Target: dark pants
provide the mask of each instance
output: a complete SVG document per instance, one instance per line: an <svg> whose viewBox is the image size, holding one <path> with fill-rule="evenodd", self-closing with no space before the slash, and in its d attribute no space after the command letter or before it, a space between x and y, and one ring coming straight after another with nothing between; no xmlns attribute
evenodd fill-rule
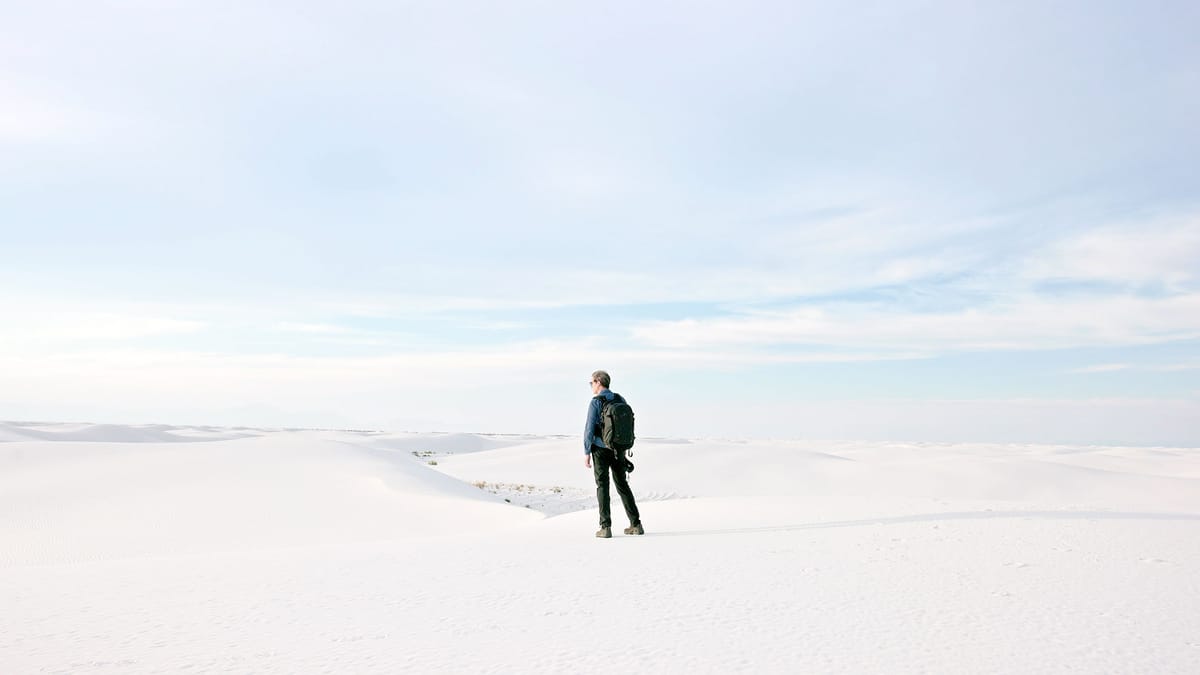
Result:
<svg viewBox="0 0 1200 675"><path fill-rule="evenodd" d="M631 526L640 524L640 517L633 494L629 485L624 467L624 451L614 453L612 449L593 447L591 455L597 488L601 527L611 527L609 476L610 471Z"/></svg>

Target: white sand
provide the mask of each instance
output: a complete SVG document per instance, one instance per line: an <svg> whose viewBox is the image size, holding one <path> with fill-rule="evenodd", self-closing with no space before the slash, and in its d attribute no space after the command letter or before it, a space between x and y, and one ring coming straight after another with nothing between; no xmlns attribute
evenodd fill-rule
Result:
<svg viewBox="0 0 1200 675"><path fill-rule="evenodd" d="M577 438L0 423L0 673L91 672L383 673L426 672L1200 673L1200 449L650 440L639 441L632 480L649 534L597 541L595 499ZM619 500L613 504L616 526L624 526Z"/></svg>

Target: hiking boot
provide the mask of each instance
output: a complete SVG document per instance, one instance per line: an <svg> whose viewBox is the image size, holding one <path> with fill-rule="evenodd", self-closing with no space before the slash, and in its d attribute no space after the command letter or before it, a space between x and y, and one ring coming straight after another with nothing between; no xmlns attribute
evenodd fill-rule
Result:
<svg viewBox="0 0 1200 675"><path fill-rule="evenodd" d="M596 532L595 536L598 538L611 538L612 534L611 527L602 527Z"/></svg>
<svg viewBox="0 0 1200 675"><path fill-rule="evenodd" d="M629 535L644 535L644 530L641 524L639 523L626 528L623 530L624 534Z"/></svg>

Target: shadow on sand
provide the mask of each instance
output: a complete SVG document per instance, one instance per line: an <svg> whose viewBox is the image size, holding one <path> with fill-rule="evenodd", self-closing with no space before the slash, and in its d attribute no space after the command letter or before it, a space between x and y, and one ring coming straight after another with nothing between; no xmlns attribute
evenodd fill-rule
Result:
<svg viewBox="0 0 1200 675"><path fill-rule="evenodd" d="M1080 520L1087 521L1110 520L1175 521L1200 522L1200 515L1183 513L1127 512L1082 511L992 511L934 513L882 518L876 518L761 527L655 532L649 530L645 536L685 536L702 535L745 534L853 527L962 520L1026 519L1035 520Z"/></svg>

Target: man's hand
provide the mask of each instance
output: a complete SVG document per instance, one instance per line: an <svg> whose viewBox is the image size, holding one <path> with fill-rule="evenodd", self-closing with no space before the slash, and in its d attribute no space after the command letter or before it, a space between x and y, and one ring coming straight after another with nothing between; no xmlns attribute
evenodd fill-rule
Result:
<svg viewBox="0 0 1200 675"><path fill-rule="evenodd" d="M586 454L585 457L585 465L587 468L591 468L592 466L591 458L590 454Z"/></svg>

